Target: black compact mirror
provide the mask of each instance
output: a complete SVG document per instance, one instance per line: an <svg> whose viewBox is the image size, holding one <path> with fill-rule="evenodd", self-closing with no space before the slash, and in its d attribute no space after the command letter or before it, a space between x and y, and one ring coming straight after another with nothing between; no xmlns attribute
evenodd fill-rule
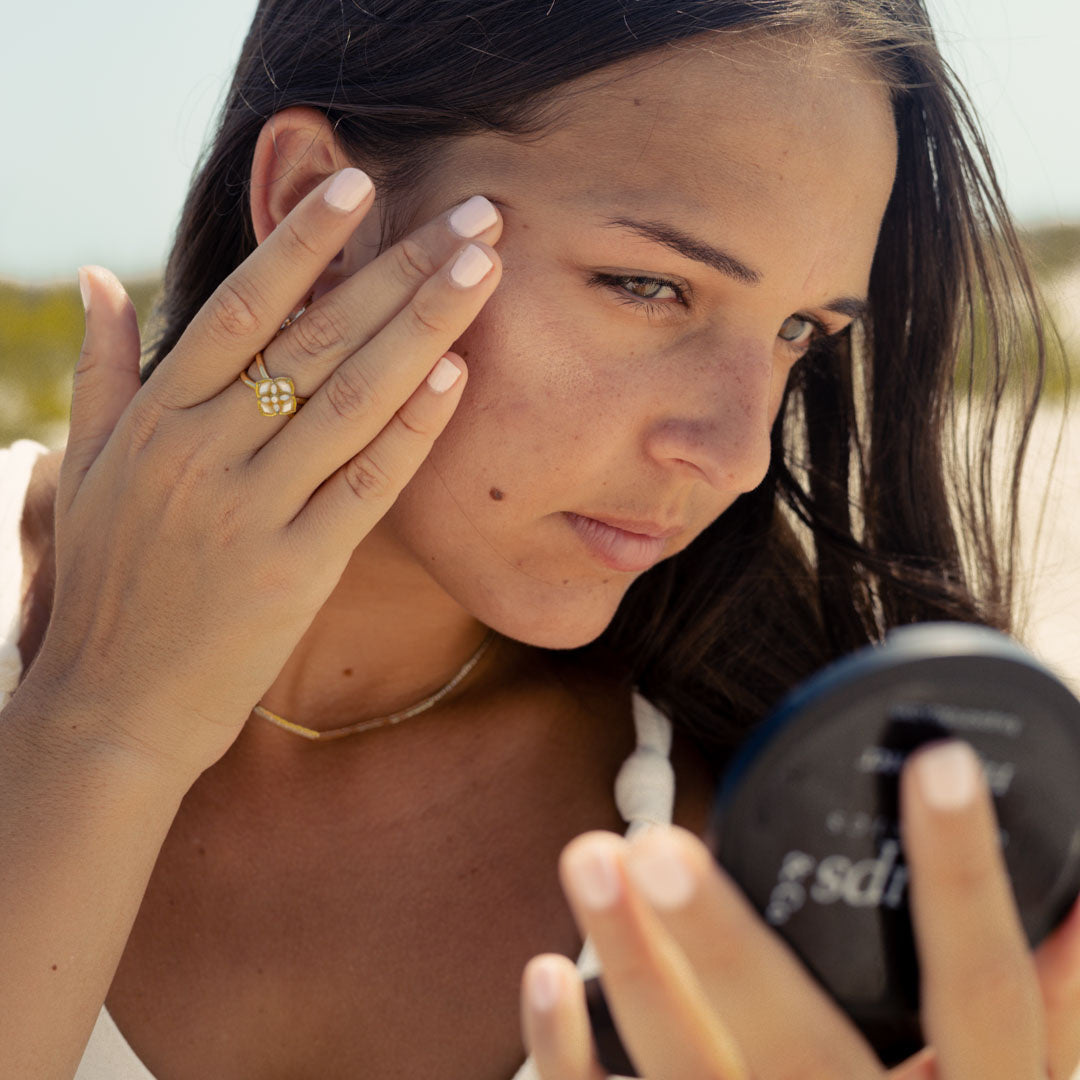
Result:
<svg viewBox="0 0 1080 1080"><path fill-rule="evenodd" d="M788 694L754 732L732 760L717 789L705 841L766 922L788 942L810 972L862 1032L889 1068L924 1046L919 1017L918 963L907 897L907 872L899 831L899 773L908 754L926 742L952 736L965 740L979 753L994 799L1003 851L1026 934L1033 949L1065 918L1080 890L1080 703L1066 685L1009 636L985 627L961 623L924 623L892 630L881 645L868 646L823 669ZM586 996L600 1062L611 1074L640 1076L626 1053L603 996L602 976L586 981Z"/></svg>

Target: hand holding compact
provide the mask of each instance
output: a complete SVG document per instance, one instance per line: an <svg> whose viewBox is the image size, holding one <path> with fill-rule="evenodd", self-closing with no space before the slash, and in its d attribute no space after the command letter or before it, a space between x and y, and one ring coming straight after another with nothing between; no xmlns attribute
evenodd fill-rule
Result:
<svg viewBox="0 0 1080 1080"><path fill-rule="evenodd" d="M909 757L901 779L901 810L922 982L922 1019L929 1046L914 1057L887 1071L869 1043L809 974L781 937L767 925L699 838L679 827L654 827L630 840L605 832L586 833L570 842L560 858L559 874L581 933L592 937L602 964L605 995L633 1063L648 1080L685 1080L705 1076L730 1080L1067 1080L1080 1061L1080 911L1075 911L1032 955L1027 943L1004 865L990 792L975 754L962 742L950 741L921 748ZM522 1028L543 1080L600 1080L607 1075L594 1055L582 981L569 959L547 954L531 960L523 976ZM555 972L553 985L537 977L542 967ZM541 991L536 1005L529 994L534 987Z"/></svg>

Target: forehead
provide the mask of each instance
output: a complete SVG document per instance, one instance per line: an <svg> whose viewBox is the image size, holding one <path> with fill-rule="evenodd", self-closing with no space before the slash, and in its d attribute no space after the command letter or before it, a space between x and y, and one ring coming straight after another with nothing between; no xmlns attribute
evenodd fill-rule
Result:
<svg viewBox="0 0 1080 1080"><path fill-rule="evenodd" d="M838 48L766 37L708 35L612 66L569 84L560 98L558 120L537 139L485 134L463 140L449 150L451 168L516 207L519 203L599 219L607 212L668 210L684 224L724 237L750 229L754 245L785 238L787 244L814 244L819 258L829 258L828 246L841 249L870 240L871 251L895 175L896 137L888 92L865 66Z"/></svg>

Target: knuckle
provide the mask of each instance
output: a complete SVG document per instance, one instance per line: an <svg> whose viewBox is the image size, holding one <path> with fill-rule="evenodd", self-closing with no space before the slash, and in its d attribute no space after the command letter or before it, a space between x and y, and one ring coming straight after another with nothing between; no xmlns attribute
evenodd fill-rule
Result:
<svg viewBox="0 0 1080 1080"><path fill-rule="evenodd" d="M85 373L97 363L97 354L90 346L88 339L85 338L81 346L77 362L74 371L73 376L77 380L79 376Z"/></svg>
<svg viewBox="0 0 1080 1080"><path fill-rule="evenodd" d="M182 487L188 490L202 488L217 467L217 462L202 440L194 440L185 446L175 449L171 462L169 482L174 487Z"/></svg>
<svg viewBox="0 0 1080 1080"><path fill-rule="evenodd" d="M336 416L346 423L350 423L366 415L377 414L381 407L381 400L370 379L356 366L349 368L339 368L325 385L327 404Z"/></svg>
<svg viewBox="0 0 1080 1080"><path fill-rule="evenodd" d="M316 358L336 348L344 339L336 316L324 306L306 311L303 317L291 324L287 331L287 340L294 345L301 355L311 358Z"/></svg>
<svg viewBox="0 0 1080 1080"><path fill-rule="evenodd" d="M407 312L411 331L425 336L429 335L444 336L451 332L445 314L436 309L430 298L423 298L418 295L408 307Z"/></svg>
<svg viewBox="0 0 1080 1080"><path fill-rule="evenodd" d="M125 442L131 453L141 453L161 436L166 412L153 398L144 396L142 401L136 400L124 421L127 428Z"/></svg>
<svg viewBox="0 0 1080 1080"><path fill-rule="evenodd" d="M321 254L303 235L296 227L294 222L286 217L280 224L285 227L286 247L294 253L301 252L314 258L321 258Z"/></svg>
<svg viewBox="0 0 1080 1080"><path fill-rule="evenodd" d="M225 279L215 292L210 311L212 331L224 340L248 339L256 333L261 323L257 312L261 305L250 283L243 279Z"/></svg>
<svg viewBox="0 0 1080 1080"><path fill-rule="evenodd" d="M159 488L169 512L186 521L192 512L192 502L206 506L208 489L218 486L218 478L228 451L228 435L220 429L202 430L196 438L184 418L169 414L165 409L162 413L150 412L140 431L139 446L134 439L129 444L130 451L142 450L141 468L150 484Z"/></svg>
<svg viewBox="0 0 1080 1080"><path fill-rule="evenodd" d="M401 408L392 421L411 439L419 439L423 441L432 441L438 431L438 427L430 416L421 410L412 408Z"/></svg>
<svg viewBox="0 0 1080 1080"><path fill-rule="evenodd" d="M418 281L427 279L433 275L438 267L430 255L419 242L410 237L405 237L395 248L397 270L404 282L415 287Z"/></svg>
<svg viewBox="0 0 1080 1080"><path fill-rule="evenodd" d="M248 525L246 503L234 497L222 501L217 510L217 532L220 549L224 551L231 550L239 546L247 534Z"/></svg>
<svg viewBox="0 0 1080 1080"><path fill-rule="evenodd" d="M200 525L197 515L202 515L201 504L214 471L213 465L199 447L179 447L172 445L172 454L165 453L170 447L159 445L154 454L144 462L148 483L157 490L159 500L158 509L162 522L170 528L180 525L183 532ZM206 525L205 517L201 524Z"/></svg>
<svg viewBox="0 0 1080 1080"><path fill-rule="evenodd" d="M365 501L384 498L391 491L392 485L389 477L368 452L364 451L348 461L343 468L344 479L355 496Z"/></svg>

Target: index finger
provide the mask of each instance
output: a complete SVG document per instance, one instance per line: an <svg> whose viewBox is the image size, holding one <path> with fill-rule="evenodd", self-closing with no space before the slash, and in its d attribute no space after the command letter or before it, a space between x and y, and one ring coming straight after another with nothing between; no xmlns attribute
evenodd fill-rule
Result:
<svg viewBox="0 0 1080 1080"><path fill-rule="evenodd" d="M925 1036L936 1052L938 1077L947 1080L1042 1080L1046 1077L1046 1032L1036 972L1007 873L988 784L974 750L961 740L951 740L918 749L905 765L901 780L902 836L910 874L910 901L919 956L921 984L921 1015Z"/></svg>
<svg viewBox="0 0 1080 1080"><path fill-rule="evenodd" d="M846 1080L869 1080L883 1075L877 1055L854 1025L823 990L789 946L762 918L701 839L685 828L659 825L637 833L627 848L627 869L631 880L648 901L657 919L693 964L697 979L716 1014L724 1019L750 1065L753 1077L842 1078Z"/></svg>
<svg viewBox="0 0 1080 1080"><path fill-rule="evenodd" d="M267 237L213 292L153 375L157 394L175 408L201 403L231 385L256 352L263 349L343 246L373 204L374 185L364 172L351 166L331 175L300 200Z"/></svg>

